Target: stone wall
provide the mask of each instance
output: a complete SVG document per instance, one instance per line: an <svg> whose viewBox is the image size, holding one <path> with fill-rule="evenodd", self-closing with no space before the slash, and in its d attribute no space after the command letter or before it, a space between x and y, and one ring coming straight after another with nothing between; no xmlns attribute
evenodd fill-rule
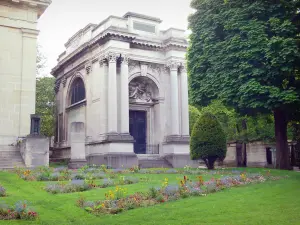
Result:
<svg viewBox="0 0 300 225"><path fill-rule="evenodd" d="M45 10L49 2L34 1L30 3L21 1L0 1L0 88L1 92L0 107L0 145L8 145L16 142L17 137L29 135L30 129L30 115L35 113L35 100L36 78L36 50L37 52L36 41L38 33L36 28L38 16Z"/></svg>

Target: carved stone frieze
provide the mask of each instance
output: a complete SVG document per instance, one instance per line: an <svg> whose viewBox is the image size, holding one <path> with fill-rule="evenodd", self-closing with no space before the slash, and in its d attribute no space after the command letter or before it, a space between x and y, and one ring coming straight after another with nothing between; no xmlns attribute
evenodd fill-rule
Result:
<svg viewBox="0 0 300 225"><path fill-rule="evenodd" d="M137 67L138 69L140 65L139 62L131 60L130 59L129 66L129 73L133 72Z"/></svg>
<svg viewBox="0 0 300 225"><path fill-rule="evenodd" d="M149 64L148 66L148 70L151 74L156 75L156 74L159 75L161 74L161 66L157 64Z"/></svg>

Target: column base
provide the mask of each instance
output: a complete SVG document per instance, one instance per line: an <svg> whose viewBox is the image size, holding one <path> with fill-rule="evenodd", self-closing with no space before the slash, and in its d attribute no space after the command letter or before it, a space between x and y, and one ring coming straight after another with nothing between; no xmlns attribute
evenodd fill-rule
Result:
<svg viewBox="0 0 300 225"><path fill-rule="evenodd" d="M86 165L87 165L87 160L83 159L71 159L69 163L68 164L68 168L71 169L78 169Z"/></svg>

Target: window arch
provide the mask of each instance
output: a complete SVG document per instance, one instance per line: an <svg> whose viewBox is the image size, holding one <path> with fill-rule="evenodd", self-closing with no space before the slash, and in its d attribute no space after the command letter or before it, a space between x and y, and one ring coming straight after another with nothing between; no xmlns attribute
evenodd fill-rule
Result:
<svg viewBox="0 0 300 225"><path fill-rule="evenodd" d="M76 78L73 82L71 88L70 95L71 105L72 105L85 99L85 89L83 81L81 78Z"/></svg>

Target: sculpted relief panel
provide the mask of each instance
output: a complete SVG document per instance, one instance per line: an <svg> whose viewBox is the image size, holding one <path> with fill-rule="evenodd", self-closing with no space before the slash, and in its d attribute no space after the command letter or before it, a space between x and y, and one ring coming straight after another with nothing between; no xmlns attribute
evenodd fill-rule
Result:
<svg viewBox="0 0 300 225"><path fill-rule="evenodd" d="M130 82L129 87L129 96L130 100L139 103L153 103L157 101L156 99L157 95L156 97L158 91L156 86L154 82L150 79L146 77L137 77Z"/></svg>

